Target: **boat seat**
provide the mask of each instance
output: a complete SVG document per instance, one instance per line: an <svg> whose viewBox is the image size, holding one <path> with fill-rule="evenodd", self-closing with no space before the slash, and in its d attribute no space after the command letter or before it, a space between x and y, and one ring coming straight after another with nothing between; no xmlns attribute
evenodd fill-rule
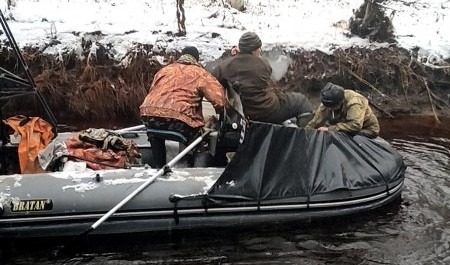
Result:
<svg viewBox="0 0 450 265"><path fill-rule="evenodd" d="M187 137L180 133L180 132L168 130L151 128L147 128L146 132L150 142L151 146L152 158L152 162L149 162L150 165L155 168L161 168L165 167L166 163L166 158L167 152L165 144L164 145L165 140L174 141L179 143L178 152L180 152L187 147L189 143ZM186 159L187 163L188 163L187 167L192 167L193 165L192 159ZM170 172L170 168L165 168L165 172ZM187 157L193 156L192 150ZM151 139L155 139L152 141Z"/></svg>
<svg viewBox="0 0 450 265"><path fill-rule="evenodd" d="M157 137L162 139L175 141L184 144L182 145L186 145L188 144L188 140L187 139L184 135L180 133L175 131L165 130L159 129L147 128L146 133L147 131L147 136L150 136Z"/></svg>

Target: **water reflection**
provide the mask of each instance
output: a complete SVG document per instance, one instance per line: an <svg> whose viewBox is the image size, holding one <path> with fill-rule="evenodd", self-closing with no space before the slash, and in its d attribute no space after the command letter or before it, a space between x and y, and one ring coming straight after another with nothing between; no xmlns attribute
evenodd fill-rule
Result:
<svg viewBox="0 0 450 265"><path fill-rule="evenodd" d="M450 264L450 164L450 126L437 125L428 119L416 120L383 121L383 135L403 156L407 167L405 185L401 199L382 209L375 211L356 215L316 221L281 224L270 224L263 226L238 229L205 230L125 236L111 236L99 238L92 238L84 244L77 254L54 260L49 260L49 254L56 243L33 242L17 243L2 254L5 259L1 264Z"/></svg>

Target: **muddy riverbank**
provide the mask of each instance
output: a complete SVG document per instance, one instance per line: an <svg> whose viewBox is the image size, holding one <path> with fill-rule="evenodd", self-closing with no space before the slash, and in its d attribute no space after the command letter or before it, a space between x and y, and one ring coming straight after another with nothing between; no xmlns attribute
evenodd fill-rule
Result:
<svg viewBox="0 0 450 265"><path fill-rule="evenodd" d="M355 89L369 98L379 117L394 118L400 115L429 115L439 117L450 117L450 69L443 66L439 67L420 62L413 53L404 49L393 46L374 50L361 48L337 49L331 54L326 54L319 51L307 51L303 50L285 51L281 48L265 52L264 56L271 62L278 80L275 81L277 89L302 92L307 95L316 106L318 105L318 93L326 82L335 82L347 88ZM23 55L39 90L53 111L59 123L70 124L88 120L92 122L92 126L114 120L125 120L131 123L139 122L138 109L156 72L177 57L179 53L161 51L157 53L152 45L136 45L121 62L115 60L110 47L87 41L81 44L83 50L81 54L74 51L68 52L57 57L43 53L36 49L30 47L23 49ZM22 113L28 115L39 114L39 110L29 110L30 106L39 106L35 99L20 97L1 102L4 115ZM13 52L3 46L0 61L3 67L23 77L24 74ZM207 68L212 68L216 63L229 55L229 51L224 51L223 56L218 61L205 63ZM91 49L93 45L99 46L96 50Z"/></svg>

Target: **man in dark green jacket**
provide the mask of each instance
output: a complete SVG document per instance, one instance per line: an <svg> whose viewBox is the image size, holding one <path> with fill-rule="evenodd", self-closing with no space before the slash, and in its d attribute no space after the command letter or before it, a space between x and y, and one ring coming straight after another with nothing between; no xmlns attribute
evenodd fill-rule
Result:
<svg viewBox="0 0 450 265"><path fill-rule="evenodd" d="M313 111L310 102L303 94L294 92L281 92L277 91L273 88L271 79L272 69L269 63L261 57L261 47L262 43L258 35L252 32L248 32L243 34L239 40L239 53L221 63L213 70L213 74L222 84L239 82L239 91L244 110L244 114L252 120L280 124L289 119L293 118L297 118L297 124L303 127L311 119Z"/></svg>
<svg viewBox="0 0 450 265"><path fill-rule="evenodd" d="M323 131L340 131L352 134L358 134L373 138L378 136L380 129L377 117L375 115L371 109L367 98L357 92L350 90L346 90L342 87L328 82L321 91L320 98L322 103L315 114L312 120L307 124L306 128L317 129Z"/></svg>

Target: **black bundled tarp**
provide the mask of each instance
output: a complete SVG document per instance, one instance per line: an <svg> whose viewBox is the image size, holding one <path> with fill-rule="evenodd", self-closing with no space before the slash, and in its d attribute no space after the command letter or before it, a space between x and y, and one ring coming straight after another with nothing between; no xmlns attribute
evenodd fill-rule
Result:
<svg viewBox="0 0 450 265"><path fill-rule="evenodd" d="M315 130L308 130L256 122L252 122L244 141L234 157L221 176L208 192L208 197L213 200L237 201L262 204L279 201L290 202L316 202L352 199L373 195L387 190L403 181L405 166L401 157L384 139L371 139L361 136L353 136L338 132L322 132Z"/></svg>

